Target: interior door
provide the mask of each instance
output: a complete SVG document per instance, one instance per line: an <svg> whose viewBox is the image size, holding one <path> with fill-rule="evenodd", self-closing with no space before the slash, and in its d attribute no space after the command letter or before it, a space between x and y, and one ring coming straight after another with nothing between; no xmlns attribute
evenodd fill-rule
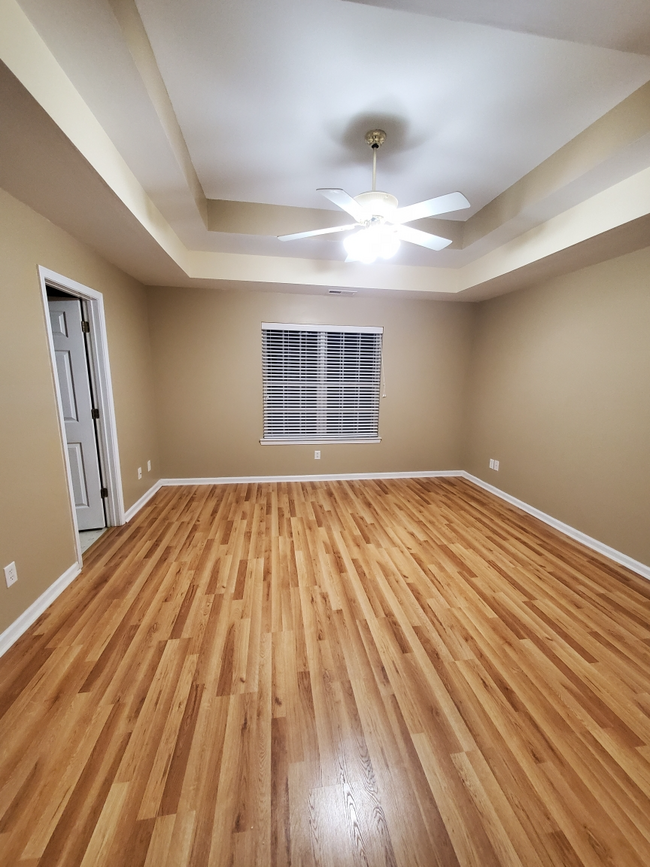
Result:
<svg viewBox="0 0 650 867"><path fill-rule="evenodd" d="M79 530L101 528L106 525L102 491L100 470L85 342L82 326L81 302L77 299L57 299L48 300L49 312L56 359L56 367L61 397L69 461L77 520Z"/></svg>

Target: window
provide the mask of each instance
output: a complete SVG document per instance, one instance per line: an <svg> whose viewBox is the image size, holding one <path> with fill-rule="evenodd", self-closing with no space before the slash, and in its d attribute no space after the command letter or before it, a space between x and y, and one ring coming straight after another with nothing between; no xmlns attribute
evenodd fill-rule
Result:
<svg viewBox="0 0 650 867"><path fill-rule="evenodd" d="M383 328L262 323L263 395L264 425L262 443L321 442L378 442L379 406L381 386L381 353Z"/></svg>

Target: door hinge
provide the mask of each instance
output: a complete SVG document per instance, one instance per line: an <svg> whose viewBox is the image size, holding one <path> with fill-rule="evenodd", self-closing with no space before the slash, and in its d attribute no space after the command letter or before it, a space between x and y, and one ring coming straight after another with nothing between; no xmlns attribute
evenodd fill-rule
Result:
<svg viewBox="0 0 650 867"><path fill-rule="evenodd" d="M108 490L106 487L102 487L104 488L101 488L100 493L101 498L108 498Z"/></svg>
<svg viewBox="0 0 650 867"><path fill-rule="evenodd" d="M91 418L94 419L99 419L100 415L99 409L93 408L91 410Z"/></svg>
<svg viewBox="0 0 650 867"><path fill-rule="evenodd" d="M86 333L90 333L90 329L89 322L82 319L81 324L81 328L82 332Z"/></svg>

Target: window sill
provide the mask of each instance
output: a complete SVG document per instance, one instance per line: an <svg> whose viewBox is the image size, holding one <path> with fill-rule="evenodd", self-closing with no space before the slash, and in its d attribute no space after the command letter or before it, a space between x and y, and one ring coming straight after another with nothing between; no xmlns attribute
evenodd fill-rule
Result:
<svg viewBox="0 0 650 867"><path fill-rule="evenodd" d="M299 439L259 439L260 444L264 446L287 445L318 445L341 444L374 444L382 442L380 437L375 438L363 439Z"/></svg>

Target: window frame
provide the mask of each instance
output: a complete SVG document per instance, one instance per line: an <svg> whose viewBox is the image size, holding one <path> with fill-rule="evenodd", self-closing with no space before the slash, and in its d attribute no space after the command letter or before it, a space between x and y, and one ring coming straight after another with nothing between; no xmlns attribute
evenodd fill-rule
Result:
<svg viewBox="0 0 650 867"><path fill-rule="evenodd" d="M359 326L261 322L262 342L262 398L263 434L259 441L261 445L352 444L365 444L380 443L379 428L379 411L382 394L383 368L383 326ZM327 407L321 408L322 418L316 423L323 426L313 436L298 432L290 436L268 434L272 424L267 414L270 400L268 394L270 383L268 376L267 338L265 331L314 333L318 334L318 349L312 355L311 361L317 357L319 387L317 402L321 401L328 391L343 383L354 390L355 382L345 379L344 348L339 361L339 378L328 378L326 374L327 368L326 342L320 335L333 333L341 335L356 334L376 335L376 339L359 362L368 364L371 373L366 383L363 379L357 380L357 412L374 415L372 432L351 435L347 432L338 435L326 432L323 428L327 425ZM337 408L331 412L339 415L342 423L345 415L342 405L346 398L341 396L345 389L339 389L339 401L334 403ZM359 396L366 390L365 400ZM303 382L307 393L309 383ZM298 403L303 401L302 391ZM295 411L298 416L302 408ZM307 357L305 364L311 360Z"/></svg>

